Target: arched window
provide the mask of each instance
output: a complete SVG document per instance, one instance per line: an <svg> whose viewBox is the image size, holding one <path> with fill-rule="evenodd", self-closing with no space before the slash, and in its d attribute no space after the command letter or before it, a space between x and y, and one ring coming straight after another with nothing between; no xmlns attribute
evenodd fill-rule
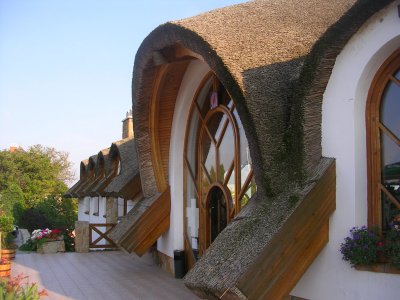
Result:
<svg viewBox="0 0 400 300"><path fill-rule="evenodd" d="M200 86L192 102L186 132L184 157L185 189L184 194L185 204L185 247L202 254L219 234L249 200L256 190L246 136L235 106L233 101L223 86L213 74L208 74Z"/></svg>
<svg viewBox="0 0 400 300"><path fill-rule="evenodd" d="M384 232L390 227L397 216L400 216L400 48L395 53L390 56L381 67L377 73L371 86L367 108L367 133L368 155L368 184L369 194L368 221L370 226L376 226Z"/></svg>

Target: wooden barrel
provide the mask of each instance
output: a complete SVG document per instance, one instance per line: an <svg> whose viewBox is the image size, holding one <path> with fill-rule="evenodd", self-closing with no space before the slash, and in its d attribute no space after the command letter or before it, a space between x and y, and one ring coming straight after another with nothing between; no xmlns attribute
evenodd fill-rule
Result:
<svg viewBox="0 0 400 300"><path fill-rule="evenodd" d="M2 249L1 252L1 258L8 259L6 260L15 259L16 251L15 249Z"/></svg>
<svg viewBox="0 0 400 300"><path fill-rule="evenodd" d="M11 273L11 262L7 262L9 263L1 264L0 265L0 277L9 277Z"/></svg>

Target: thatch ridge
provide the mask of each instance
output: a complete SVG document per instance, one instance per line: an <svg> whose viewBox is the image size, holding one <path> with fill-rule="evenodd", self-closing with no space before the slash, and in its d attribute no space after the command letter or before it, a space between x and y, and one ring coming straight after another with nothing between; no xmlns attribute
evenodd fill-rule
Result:
<svg viewBox="0 0 400 300"><path fill-rule="evenodd" d="M91 185L88 191L89 196L94 197L100 196L104 196L103 193L105 187L107 183L107 177L110 172L110 170L112 167L112 163L109 158L109 154L110 148L106 148L98 152L97 157L97 161L95 171L95 175L96 179L95 180Z"/></svg>
<svg viewBox="0 0 400 300"><path fill-rule="evenodd" d="M79 197L80 198L88 196L90 196L90 193L92 185L96 182L96 170L97 158L97 154L96 154L89 157L88 162L86 169L86 178L85 183L81 186L77 192L76 192Z"/></svg>
<svg viewBox="0 0 400 300"><path fill-rule="evenodd" d="M80 178L72 187L68 189L64 196L67 198L77 198L78 196L76 193L77 190L83 185L86 180L86 174L87 176L86 170L88 162L88 159L84 160L82 160L80 164Z"/></svg>
<svg viewBox="0 0 400 300"><path fill-rule="evenodd" d="M97 157L96 164L94 172L95 172L95 178L93 182L89 185L87 189L88 193L88 196L95 197L99 196L103 196L102 194L98 192L98 190L101 185L104 181L106 177L107 172L107 168L109 168L110 163L108 159L108 155L111 148L107 148L102 150L97 153Z"/></svg>

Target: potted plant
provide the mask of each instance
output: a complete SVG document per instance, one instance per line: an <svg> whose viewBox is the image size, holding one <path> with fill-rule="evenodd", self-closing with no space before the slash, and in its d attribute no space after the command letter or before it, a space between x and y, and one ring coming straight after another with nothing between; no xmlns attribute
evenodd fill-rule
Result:
<svg viewBox="0 0 400 300"><path fill-rule="evenodd" d="M379 251L383 251L383 245L380 243L381 241L377 234L373 231L368 229L365 225L361 227L353 227L350 231L350 236L346 237L344 241L340 247L340 251L342 255L343 260L348 261L352 267L360 265L370 265L377 262L377 259Z"/></svg>
<svg viewBox="0 0 400 300"><path fill-rule="evenodd" d="M13 242L14 238L12 235L12 232L14 228L13 223L13 217L5 214L4 212L0 211L0 233L1 237L0 244L0 250L1 248L0 257L2 258L11 259L15 258L15 246Z"/></svg>
<svg viewBox="0 0 400 300"><path fill-rule="evenodd" d="M38 229L33 231L31 236L31 240L33 244L36 248L37 252L42 254L47 253L65 252L65 245L62 233L59 229L55 229L51 230L47 228L45 229Z"/></svg>
<svg viewBox="0 0 400 300"><path fill-rule="evenodd" d="M0 258L0 278L7 277L9 277L11 273L11 264L10 260L4 258Z"/></svg>

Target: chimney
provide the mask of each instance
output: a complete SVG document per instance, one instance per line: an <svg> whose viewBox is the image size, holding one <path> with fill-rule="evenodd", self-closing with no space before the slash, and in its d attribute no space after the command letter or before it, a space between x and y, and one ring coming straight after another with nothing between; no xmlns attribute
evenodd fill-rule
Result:
<svg viewBox="0 0 400 300"><path fill-rule="evenodd" d="M9 152L12 153L17 151L19 147L20 146L13 145L9 147Z"/></svg>
<svg viewBox="0 0 400 300"><path fill-rule="evenodd" d="M133 125L132 110L131 108L126 114L126 118L121 122L123 123L122 130L122 139L134 137Z"/></svg>

